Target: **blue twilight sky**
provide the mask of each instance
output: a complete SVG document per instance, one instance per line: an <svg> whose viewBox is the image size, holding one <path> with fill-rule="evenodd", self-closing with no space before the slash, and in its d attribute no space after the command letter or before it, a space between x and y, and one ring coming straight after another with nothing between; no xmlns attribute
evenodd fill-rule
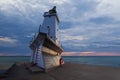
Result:
<svg viewBox="0 0 120 80"><path fill-rule="evenodd" d="M120 52L120 9L119 11L120 5L120 0L0 0L0 55L6 55L10 54L21 55L28 55L30 54L29 43L30 41L34 35L34 33L38 31L38 28L41 23L42 25L43 18L43 14L46 10L47 11L53 7L53 6L57 6L57 11L61 22L60 23L60 34L62 45L64 49L65 52L114 52L119 54Z"/></svg>

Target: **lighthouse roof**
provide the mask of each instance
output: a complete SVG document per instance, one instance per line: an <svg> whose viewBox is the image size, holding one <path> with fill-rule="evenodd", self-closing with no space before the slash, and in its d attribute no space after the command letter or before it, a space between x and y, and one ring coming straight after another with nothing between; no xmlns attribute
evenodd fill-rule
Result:
<svg viewBox="0 0 120 80"><path fill-rule="evenodd" d="M44 17L56 16L57 21L59 22L59 20L56 9L56 6L55 6L47 12L44 13Z"/></svg>

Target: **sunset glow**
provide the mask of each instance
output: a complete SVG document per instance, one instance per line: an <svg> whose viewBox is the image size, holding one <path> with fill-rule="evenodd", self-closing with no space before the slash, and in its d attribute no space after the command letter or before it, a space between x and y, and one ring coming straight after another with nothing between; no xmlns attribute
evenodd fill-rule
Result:
<svg viewBox="0 0 120 80"><path fill-rule="evenodd" d="M108 52L63 52L63 56L120 56L120 53L116 53Z"/></svg>

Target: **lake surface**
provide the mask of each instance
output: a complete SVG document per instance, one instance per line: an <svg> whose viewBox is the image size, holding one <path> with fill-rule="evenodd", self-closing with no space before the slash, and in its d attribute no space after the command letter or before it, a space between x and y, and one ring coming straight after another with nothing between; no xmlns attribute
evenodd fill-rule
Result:
<svg viewBox="0 0 120 80"><path fill-rule="evenodd" d="M63 58L65 62L72 62L82 64L98 65L106 66L119 67L120 67L120 56L101 56L103 57L97 56L64 56ZM29 62L30 60L30 56L0 56L0 63L10 63L24 61Z"/></svg>

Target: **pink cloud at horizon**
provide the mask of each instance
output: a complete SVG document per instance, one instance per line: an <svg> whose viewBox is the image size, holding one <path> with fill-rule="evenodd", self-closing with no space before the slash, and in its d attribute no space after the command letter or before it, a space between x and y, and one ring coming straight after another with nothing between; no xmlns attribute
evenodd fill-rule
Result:
<svg viewBox="0 0 120 80"><path fill-rule="evenodd" d="M115 53L111 52L63 52L62 55L65 56L120 56L120 53L116 53L115 51Z"/></svg>

